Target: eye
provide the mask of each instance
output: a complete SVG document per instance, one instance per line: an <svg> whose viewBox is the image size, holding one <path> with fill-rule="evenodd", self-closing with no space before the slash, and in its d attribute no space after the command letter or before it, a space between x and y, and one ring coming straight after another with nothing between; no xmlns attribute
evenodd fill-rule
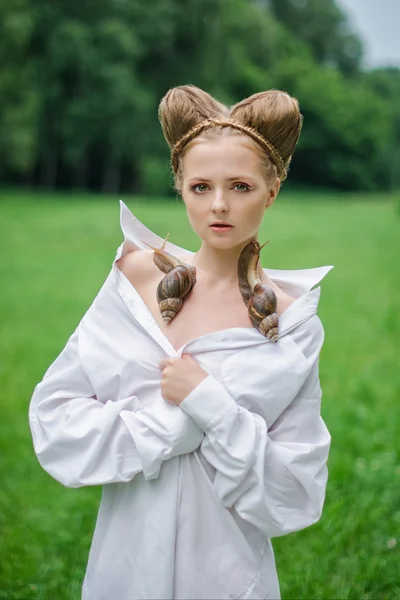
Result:
<svg viewBox="0 0 400 600"><path fill-rule="evenodd" d="M250 190L248 189L250 189L248 185L244 183L236 183L233 188L240 192L245 192Z"/></svg>
<svg viewBox="0 0 400 600"><path fill-rule="evenodd" d="M207 191L208 189L208 185L203 183L199 183L201 184L196 184L192 186L191 187L191 191L195 192L196 193L203 193Z"/></svg>

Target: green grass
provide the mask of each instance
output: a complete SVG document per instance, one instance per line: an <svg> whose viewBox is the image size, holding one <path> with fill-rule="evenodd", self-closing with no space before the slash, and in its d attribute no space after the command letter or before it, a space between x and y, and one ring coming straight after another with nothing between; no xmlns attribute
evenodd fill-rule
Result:
<svg viewBox="0 0 400 600"><path fill-rule="evenodd" d="M400 481L399 406L400 392L399 343L400 338L399 267L400 219L399 196L361 196L351 194L285 192L267 212L259 240L273 240L262 252L262 265L274 268L304 268L330 264L336 266L322 283L322 293L318 312L326 330L319 371L323 393L323 415L332 436L327 497L321 522L306 530L274 540L283 599L330 599L400 600ZM2 482L0 490L0 600L78 600L102 488L66 489L49 477L39 465L33 451L27 416L28 406L33 389L64 344L99 289L110 268L120 241L118 198L31 195L20 191L0 194L0 381L1 420L0 439ZM170 241L195 250L199 242L187 223L183 205L174 201L122 198L144 223L163 237L170 230Z"/></svg>

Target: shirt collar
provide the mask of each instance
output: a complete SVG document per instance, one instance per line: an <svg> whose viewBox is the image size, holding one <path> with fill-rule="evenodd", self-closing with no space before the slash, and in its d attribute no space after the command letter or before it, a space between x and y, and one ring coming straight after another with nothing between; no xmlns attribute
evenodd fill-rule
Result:
<svg viewBox="0 0 400 600"><path fill-rule="evenodd" d="M263 268L264 272L285 292L297 298L310 291L312 287L321 281L333 267L332 265L302 269L287 270L279 269ZM165 240L150 230L132 213L122 200L120 200L120 223L122 232L124 236L124 244L118 248L116 260L125 254L128 250L128 245L132 245L137 249L149 249L143 241L155 247L160 247ZM167 241L165 245L165 250L175 255L182 254L194 254L194 252ZM307 294L307 303L312 304L312 308L316 311L320 296L320 287Z"/></svg>

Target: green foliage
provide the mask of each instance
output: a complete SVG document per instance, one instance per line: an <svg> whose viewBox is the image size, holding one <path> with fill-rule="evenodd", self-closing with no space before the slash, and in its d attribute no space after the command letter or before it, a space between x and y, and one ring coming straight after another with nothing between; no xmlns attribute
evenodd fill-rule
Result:
<svg viewBox="0 0 400 600"><path fill-rule="evenodd" d="M0 163L0 176L9 164L19 173L28 173L34 166L37 152L38 134L38 122L40 106L40 92L37 87L33 62L29 54L29 47L34 28L34 15L29 0L19 0L11 4L0 1L0 155L5 163Z"/></svg>
<svg viewBox="0 0 400 600"><path fill-rule="evenodd" d="M298 148L291 167L291 173L295 180L346 189L387 189L392 184L385 160L388 153L388 146L392 141L390 108L388 103L366 84L366 80L356 79L349 87L344 77L338 70L318 67L314 67L312 77L307 76L313 64L303 56L285 62L280 70L279 77L282 83L292 94L301 99L301 106L305 122Z"/></svg>
<svg viewBox="0 0 400 600"><path fill-rule="evenodd" d="M360 70L362 47L334 0L186 0L101 0L77 1L19 0L9 3L0 0L0 175L3 181L54 187L90 188L107 192L122 190L151 192L153 188L146 188L148 166L168 162L168 153L157 119L157 105L167 89L177 84L191 83L201 86L229 104L258 91L271 88L283 88L298 97L305 118L303 134L292 165L291 178L295 181L346 189L387 189L398 185L397 161L400 144L398 97L399 70L365 73ZM166 191L169 181L159 187Z"/></svg>
<svg viewBox="0 0 400 600"><path fill-rule="evenodd" d="M377 68L363 75L366 85L374 90L381 97L386 99L386 108L388 112L387 125L387 142L385 146L384 165L385 172L393 188L400 188L400 171L398 167L400 163L400 104L399 100L400 96L400 70L395 68Z"/></svg>
<svg viewBox="0 0 400 600"><path fill-rule="evenodd" d="M140 160L141 188L146 190L147 194L152 197L157 197L171 195L174 193L174 187L173 174L169 164L166 160L150 155L144 155Z"/></svg>
<svg viewBox="0 0 400 600"><path fill-rule="evenodd" d="M340 71L350 74L355 73L359 70L362 53L362 46L360 41L350 29L345 15L340 9L334 0L271 0L270 4L274 14L284 25L292 36L302 41L309 47L316 62L320 64L338 67Z"/></svg>
<svg viewBox="0 0 400 600"><path fill-rule="evenodd" d="M282 192L263 223L260 239L274 239L262 253L262 266L274 268L304 268L333 264L335 268L321 284L322 294L318 311L326 332L320 363L323 417L332 435L326 503L321 521L309 529L274 540L283 600L400 600L400 589L398 576L400 512L398 503L400 451L398 428L400 310L398 294L398 235L400 215L393 209L399 197ZM0 492L0 525L2 536L0 559L0 600L78 600L101 495L101 488L66 489L43 472L33 451L28 421L28 405L35 386L67 340L102 285L121 240L118 197L107 203L95 196L44 196L9 193L0 197L0 277L4 284L0 298L0 408L0 449L2 464L2 484ZM171 241L194 251L200 243L188 224L184 206L178 202L131 199L123 198L140 219L163 238L169 230Z"/></svg>

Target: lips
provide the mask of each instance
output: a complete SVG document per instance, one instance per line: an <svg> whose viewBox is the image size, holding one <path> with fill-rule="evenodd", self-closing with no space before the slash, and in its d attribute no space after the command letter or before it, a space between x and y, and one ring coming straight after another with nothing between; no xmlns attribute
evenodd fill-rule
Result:
<svg viewBox="0 0 400 600"><path fill-rule="evenodd" d="M214 223L210 226L213 227L233 227L233 226L227 223Z"/></svg>

